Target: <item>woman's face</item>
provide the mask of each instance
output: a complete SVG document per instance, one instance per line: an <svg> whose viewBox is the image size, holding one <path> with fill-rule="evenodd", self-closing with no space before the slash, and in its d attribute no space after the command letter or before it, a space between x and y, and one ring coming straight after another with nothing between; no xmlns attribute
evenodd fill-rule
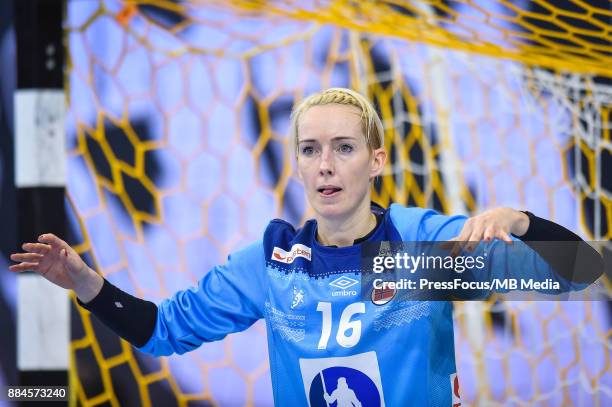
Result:
<svg viewBox="0 0 612 407"><path fill-rule="evenodd" d="M298 174L304 185L308 201L319 216L331 219L347 218L364 205L370 206L370 180L381 173L386 159L386 154L383 148L370 152L363 133L359 110L351 106L335 104L313 106L301 114L298 125L298 143L297 160Z"/></svg>

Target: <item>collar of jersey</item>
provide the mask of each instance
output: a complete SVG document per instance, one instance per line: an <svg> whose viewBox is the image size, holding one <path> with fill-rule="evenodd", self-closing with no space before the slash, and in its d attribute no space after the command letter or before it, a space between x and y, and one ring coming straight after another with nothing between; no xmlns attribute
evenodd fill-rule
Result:
<svg viewBox="0 0 612 407"><path fill-rule="evenodd" d="M310 229L312 246L315 252L321 253L327 256L349 256L359 254L361 249L361 244L365 242L385 240L384 237L384 226L388 219L388 210L384 209L372 201L372 212L376 215L384 215L380 222L377 221L377 225L367 238L356 243L350 246L340 247L322 245L318 242L316 237L317 231L317 223L314 219L309 222L312 222Z"/></svg>

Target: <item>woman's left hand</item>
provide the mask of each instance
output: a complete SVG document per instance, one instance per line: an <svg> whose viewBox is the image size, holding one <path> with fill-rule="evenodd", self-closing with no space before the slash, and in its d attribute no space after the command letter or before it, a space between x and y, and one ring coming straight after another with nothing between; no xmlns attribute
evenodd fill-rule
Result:
<svg viewBox="0 0 612 407"><path fill-rule="evenodd" d="M524 213L508 207L500 207L483 212L483 213L470 218L466 221L459 235L450 240L460 243L455 245L451 253L456 256L464 247L469 252L473 251L479 242L483 240L489 242L496 238L509 244L513 243L509 233L519 236L523 236L527 232L529 225L529 217Z"/></svg>

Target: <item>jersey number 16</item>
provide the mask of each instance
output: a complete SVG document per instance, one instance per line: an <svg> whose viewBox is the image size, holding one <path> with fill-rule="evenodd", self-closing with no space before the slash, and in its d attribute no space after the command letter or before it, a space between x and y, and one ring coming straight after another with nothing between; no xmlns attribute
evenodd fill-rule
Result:
<svg viewBox="0 0 612 407"><path fill-rule="evenodd" d="M365 313L365 305L362 301L348 305L341 314L339 325L336 336L337 343L341 346L347 348L353 347L359 342L361 334L361 320L350 321L355 314L361 314ZM326 349L328 344L332 329L332 304L329 302L318 302L317 308L322 314L322 330L320 339L318 345L318 349ZM348 331L352 331L348 335L347 334Z"/></svg>

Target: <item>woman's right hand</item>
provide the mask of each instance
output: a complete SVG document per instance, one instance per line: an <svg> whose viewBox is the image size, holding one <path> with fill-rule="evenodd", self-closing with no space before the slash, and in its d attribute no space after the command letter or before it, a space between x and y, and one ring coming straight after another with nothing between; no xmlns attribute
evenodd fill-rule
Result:
<svg viewBox="0 0 612 407"><path fill-rule="evenodd" d="M82 301L87 302L94 298L102 287L103 279L95 271L91 270L75 251L64 241L52 234L43 234L38 239L38 243L25 243L21 246L25 253L11 254L10 259L20 264L10 265L9 270L16 272L33 271L55 284L66 289L73 289Z"/></svg>

